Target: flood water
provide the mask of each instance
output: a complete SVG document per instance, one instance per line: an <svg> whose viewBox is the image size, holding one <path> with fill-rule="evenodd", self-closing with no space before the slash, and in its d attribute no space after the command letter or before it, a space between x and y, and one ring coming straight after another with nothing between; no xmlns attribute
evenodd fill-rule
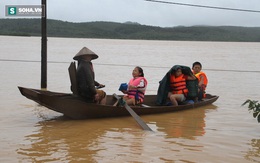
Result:
<svg viewBox="0 0 260 163"><path fill-rule="evenodd" d="M246 106L240 107L246 99L260 100L260 43L224 42L159 41L131 40L48 38L48 77L47 89L52 91L65 92L70 92L70 82L68 72L68 67L73 57L84 45L99 55L98 59L93 61L97 81L107 86L103 90L110 94L116 93L121 94L118 90L120 83L128 82L131 77L132 70L137 65L143 67L148 83L147 94L156 94L158 83L169 69L176 64L191 66L194 61L200 61L203 65L203 70L207 73L209 81L207 93L221 96L214 104L196 109L157 115L150 115L141 117L154 132L143 131L132 117L114 118L94 120L70 120L59 114L37 104L21 95L17 86L21 86L40 89L41 73L41 37L22 37L0 36L0 76L1 80L0 95L1 100L0 105L0 162L114 162L151 162L158 163L162 162L205 163L239 162L243 163L250 162L260 162L260 125L248 110Z"/></svg>

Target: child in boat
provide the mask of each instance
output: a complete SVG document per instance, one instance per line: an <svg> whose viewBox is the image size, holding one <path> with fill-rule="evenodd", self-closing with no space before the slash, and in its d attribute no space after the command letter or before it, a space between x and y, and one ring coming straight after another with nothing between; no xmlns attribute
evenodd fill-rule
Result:
<svg viewBox="0 0 260 163"><path fill-rule="evenodd" d="M127 90L121 90L125 95L123 98L129 106L130 105L134 105L142 103L144 100L145 91L147 87L148 82L147 81L144 77L143 69L141 67L137 66L137 68L136 66L132 72L132 74L133 78L129 81L128 85Z"/></svg>
<svg viewBox="0 0 260 163"><path fill-rule="evenodd" d="M186 80L196 80L196 78L190 71L190 74L188 75L184 75L180 66L175 66L172 73L171 73L169 77L170 77L170 92L168 92L168 97L171 101L173 106L178 106L178 102L184 102L188 93L188 89L186 86Z"/></svg>
<svg viewBox="0 0 260 163"><path fill-rule="evenodd" d="M206 96L205 93L206 87L208 83L208 81L207 77L205 73L200 70L202 70L202 66L200 62L194 62L192 66L193 73L197 78L199 82L198 85L199 89L198 98L199 101Z"/></svg>

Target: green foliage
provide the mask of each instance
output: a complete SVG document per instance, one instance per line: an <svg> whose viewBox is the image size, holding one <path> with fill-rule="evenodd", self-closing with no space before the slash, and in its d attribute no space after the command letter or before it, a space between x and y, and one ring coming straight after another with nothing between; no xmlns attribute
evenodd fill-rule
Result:
<svg viewBox="0 0 260 163"><path fill-rule="evenodd" d="M253 100L249 100L249 99L245 101L242 105L243 106L247 104L248 104L248 109L249 111L253 111L253 117L256 118L257 118L259 124L260 122L260 115L259 117L260 111L260 103L258 103L258 101Z"/></svg>
<svg viewBox="0 0 260 163"><path fill-rule="evenodd" d="M118 39L128 39L151 40L171 40L194 41L231 41L256 42L260 42L260 27L246 27L224 26L198 26L186 27L182 26L174 27L169 27L165 28L138 24L137 22L127 22L123 23L107 22L93 22L75 23L63 21L47 19L47 36L50 37L90 38ZM41 36L41 19L26 19L20 18L18 19L0 19L0 35L32 36Z"/></svg>

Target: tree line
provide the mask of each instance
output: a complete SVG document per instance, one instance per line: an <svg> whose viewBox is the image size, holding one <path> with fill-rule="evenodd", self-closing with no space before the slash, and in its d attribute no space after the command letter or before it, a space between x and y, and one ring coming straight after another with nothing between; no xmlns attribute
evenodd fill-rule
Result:
<svg viewBox="0 0 260 163"><path fill-rule="evenodd" d="M249 27L227 26L193 26L187 27L183 26L171 27L161 27L142 25L138 23L132 22L119 23L113 22L104 22L100 21L94 22L90 22L76 23L64 21L48 19L47 22L47 37L57 37L80 38L93 38L116 39L128 39L151 40L168 40L191 41L222 41L245 42L260 42L260 27ZM0 35L23 36L41 36L41 19L20 19L0 19Z"/></svg>

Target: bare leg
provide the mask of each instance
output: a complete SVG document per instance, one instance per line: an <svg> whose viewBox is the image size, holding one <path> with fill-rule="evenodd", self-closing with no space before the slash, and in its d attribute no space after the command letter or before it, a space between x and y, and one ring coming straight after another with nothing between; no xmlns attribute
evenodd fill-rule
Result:
<svg viewBox="0 0 260 163"><path fill-rule="evenodd" d="M173 94L172 96L171 94L170 99L172 102L174 106L178 106L178 104L177 100Z"/></svg>
<svg viewBox="0 0 260 163"><path fill-rule="evenodd" d="M129 105L135 105L135 99L131 99L133 98L129 99L126 99L126 103Z"/></svg>
<svg viewBox="0 0 260 163"><path fill-rule="evenodd" d="M178 106L178 102L175 96L175 95L170 92L168 93L168 97L171 101L174 106Z"/></svg>
<svg viewBox="0 0 260 163"><path fill-rule="evenodd" d="M100 102L101 105L105 105L106 103L106 95Z"/></svg>

